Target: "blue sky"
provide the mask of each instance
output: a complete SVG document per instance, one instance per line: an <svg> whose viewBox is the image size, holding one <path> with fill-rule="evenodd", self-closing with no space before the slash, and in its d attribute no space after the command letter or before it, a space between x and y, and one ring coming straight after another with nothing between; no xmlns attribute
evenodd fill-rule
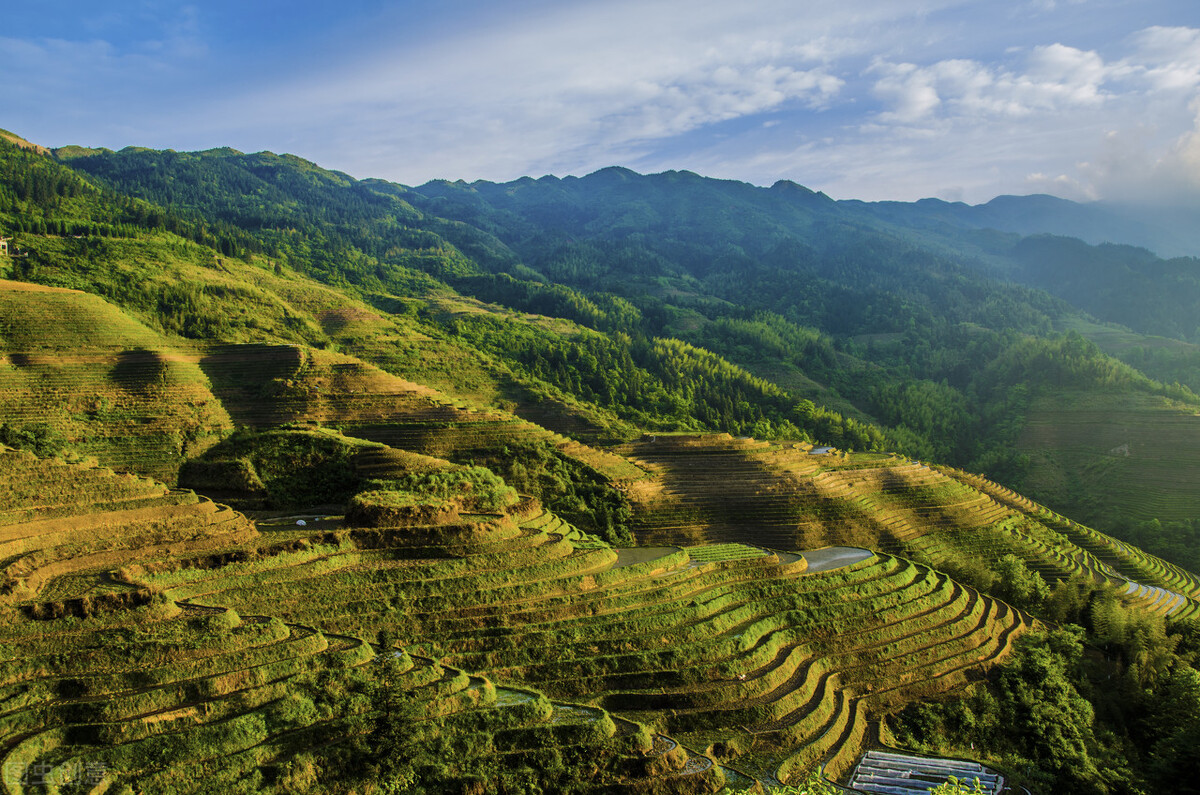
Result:
<svg viewBox="0 0 1200 795"><path fill-rule="evenodd" d="M44 145L139 146L185 150L229 146L245 151L290 152L353 175L417 184L433 178L509 180L521 176L583 174L611 164L646 172L679 169L766 185L787 178L841 198L912 200L928 196L982 203L998 194L1046 192L1074 199L1200 200L1200 5L1193 0L884 0L711 2L707 0L441 0L437 2L293 2L133 0L93 3L43 0L7 7L0 19L0 125Z"/></svg>

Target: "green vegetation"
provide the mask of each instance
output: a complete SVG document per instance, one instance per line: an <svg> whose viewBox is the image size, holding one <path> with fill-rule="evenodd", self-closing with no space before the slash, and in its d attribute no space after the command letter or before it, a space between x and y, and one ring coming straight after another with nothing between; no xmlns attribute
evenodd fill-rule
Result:
<svg viewBox="0 0 1200 795"><path fill-rule="evenodd" d="M913 232L785 182L768 190L676 173L644 177L615 168L581 179L403 186L339 175L292 156L66 149L52 156L0 140L0 229L15 239L0 288L0 751L9 791L38 791L30 770L75 787L89 770L109 792L711 792L782 781L790 792L823 792L868 745L896 739L937 752L983 756L1018 781L1057 791L1132 792L1167 788L1194 763L1200 577L1190 573L1196 412L1189 330L1180 327L1187 274L1139 252L1012 237ZM1122 285L1162 269L1183 301L1159 325L1099 326L1065 301L1120 321L1068 271L1095 254ZM913 459L977 468L1033 491L1097 531L972 472ZM1184 568L1102 533L1105 528L1141 538ZM1038 266L1059 298L1013 281Z"/></svg>
<svg viewBox="0 0 1200 795"><path fill-rule="evenodd" d="M482 464L501 476L504 482L521 492L538 498L551 510L582 529L616 545L632 545L634 539L630 532L631 511L628 500L607 478L583 461L568 455L544 442L517 441L489 449L473 448L461 450L452 456L455 460Z"/></svg>
<svg viewBox="0 0 1200 795"><path fill-rule="evenodd" d="M1162 621L1120 606L1112 595L1093 591L1084 600L1085 612L1074 616L1088 627L1071 624L1061 631L1024 635L1011 662L1003 666L994 687L978 690L966 700L909 707L897 723L899 741L931 748L979 748L1031 786L1051 787L1062 792L1131 791L1178 791L1195 756L1196 712L1188 712L1197 701L1199 676L1191 641L1197 633L1194 621L1165 628Z"/></svg>
<svg viewBox="0 0 1200 795"><path fill-rule="evenodd" d="M67 443L50 424L42 423L34 423L17 427L5 422L0 424L0 444L15 449L26 450L42 457L47 457L62 454L67 448Z"/></svg>
<svg viewBox="0 0 1200 795"><path fill-rule="evenodd" d="M1014 246L1011 256L1020 269L1018 275L1024 283L1044 288L1094 316L1139 332L1192 342L1200 342L1194 311L1200 292L1196 274L1196 259L1191 257L1162 260L1146 249L1110 244L1091 246L1073 238L1037 235L1023 239Z"/></svg>
<svg viewBox="0 0 1200 795"><path fill-rule="evenodd" d="M1190 571L1200 570L1200 527L1196 521L1190 520L1161 522L1155 518L1148 521L1131 525L1127 523L1117 528L1115 532L1122 538L1128 539L1130 543Z"/></svg>
<svg viewBox="0 0 1200 795"><path fill-rule="evenodd" d="M401 479L372 485L385 486L387 490L370 492L375 495L389 494L428 497L436 500L457 502L467 512L499 512L517 502L518 496L514 489L485 467L474 466L468 468L429 473L411 474ZM403 504L403 499L399 502L388 501L384 504ZM379 501L381 497L375 496L375 501Z"/></svg>
<svg viewBox="0 0 1200 795"><path fill-rule="evenodd" d="M567 403L600 434L626 433L630 427L720 430L763 438L804 438L856 450L890 448L983 471L1071 512L1107 492L1087 485L1090 462L1029 455L1021 429L1041 421L1038 398L1064 405L1064 388L1134 402L1153 424L1168 407L1142 397L1155 393L1196 406L1194 394L1160 386L1074 338L1053 335L1082 321L1077 311L1041 292L991 280L992 273L1041 273L1065 249L1064 274L1084 258L1107 262L1105 273L1159 274L1152 257L1136 250L1071 244L1046 238L979 248L976 236L928 238L878 220L877 209L838 204L785 182L767 191L677 172L647 177L612 168L580 180L523 181L509 185L431 183L416 190L329 172L294 157L215 150L199 153L130 150L63 153L63 161L111 186L100 190L81 182L77 196L35 199L13 179L14 198L55 218L88 217L88 209L117 190L166 206L134 228L196 236L189 226L208 222L224 236L217 248L285 278L299 272L358 295L388 313L402 308L448 354L462 344L487 355L487 373L465 378L479 363L434 374L431 361L375 360L389 370L518 404L518 413L548 399ZM233 298L226 284L190 294L133 295L128 286L156 282L143 276L94 286L132 310L160 315L173 333L237 338L239 317L210 309ZM1120 519L1193 519L1156 513L1136 492L1086 518L1111 531ZM329 345L301 316L263 324L261 310L248 313L279 339ZM523 317L444 299L452 290L525 313L561 318L559 323L529 323ZM57 255L47 251L37 279L79 285L78 276L55 275ZM1154 367L1154 378L1192 382L1168 367ZM1151 315L1140 297L1128 303L1139 318ZM1175 296L1189 307L1185 291L1172 281ZM43 157L35 170L57 175ZM242 269L233 258L221 267Z"/></svg>
<svg viewBox="0 0 1200 795"><path fill-rule="evenodd" d="M265 431L239 431L210 448L201 457L186 462L180 474L180 485L208 493L245 494L263 498L267 508L296 508L343 503L362 487L363 481L354 464L354 457L358 452L379 446L331 432L309 429L280 429Z"/></svg>

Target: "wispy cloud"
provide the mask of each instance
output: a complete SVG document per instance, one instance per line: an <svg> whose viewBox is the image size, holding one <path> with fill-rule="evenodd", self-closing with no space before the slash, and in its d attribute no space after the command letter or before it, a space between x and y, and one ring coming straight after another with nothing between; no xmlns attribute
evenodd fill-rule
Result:
<svg viewBox="0 0 1200 795"><path fill-rule="evenodd" d="M67 129L76 135L69 142L88 142L98 137L144 134L146 129L160 126L165 114L180 106L205 78L210 50L199 29L196 7L141 2L125 15L112 10L45 9L69 16L77 34L69 38L54 26L53 35L14 36L12 24L0 29L0 54L0 107L21 133L57 146L67 142L58 137Z"/></svg>
<svg viewBox="0 0 1200 795"><path fill-rule="evenodd" d="M434 177L508 179L526 174L581 173L615 163L645 170L683 168L761 183L790 178L840 196L915 198L928 194L984 200L997 193L1045 189L1081 198L1131 190L1136 181L1192 186L1200 137L1191 103L1200 95L1200 30L1178 24L1187 14L1175 0L1107 0L1103 5L1033 0L1015 7L973 0L861 0L798 6L790 0L758 0L750 5L711 0L516 0L499 6L470 0L421 8L349 2L339 15L301 0L289 7L288 26L264 11L231 40L229 23L244 13L232 0L143 4L128 0L149 15L133 36L119 17L100 19L75 36L12 36L0 40L0 100L33 123L9 122L21 133L71 135L45 143L137 144L189 148L223 145L291 151L354 174L414 183Z"/></svg>
<svg viewBox="0 0 1200 795"><path fill-rule="evenodd" d="M863 74L871 80L870 93L881 105L861 120L841 148L862 153L872 141L889 154L873 177L885 186L909 185L908 198L929 194L951 197L965 193L980 201L997 192L1046 191L1076 199L1123 198L1178 200L1185 195L1200 197L1200 125L1194 109L1200 101L1200 29L1155 27L1142 30L1115 45L1111 57L1058 42L1011 49L1003 61L990 63L956 57L924 64L875 58ZM831 175L831 189L843 195L871 195L860 174ZM915 174L911 162L925 164Z"/></svg>
<svg viewBox="0 0 1200 795"><path fill-rule="evenodd" d="M1108 66L1098 54L1057 43L1033 48L1020 71L964 59L950 59L922 67L909 63L893 63L877 60L868 72L880 75L872 90L889 108L878 115L880 121L914 122L937 116L968 118L1028 116L1040 112L1056 112L1098 106L1111 96L1104 88L1105 83L1127 72L1129 68L1122 64Z"/></svg>
<svg viewBox="0 0 1200 795"><path fill-rule="evenodd" d="M775 0L750 6L712 2L564 3L539 16L516 18L483 30L466 30L430 46L367 53L320 74L298 74L291 88L269 85L232 103L228 115L252 114L265 119L285 118L318 133L313 115L356 120L354 133L332 133L347 148L354 140L363 157L343 157L344 167L358 174L391 150L388 175L413 182L436 176L510 178L526 173L581 172L617 162L635 165L670 145L671 140L714 125L774 113L804 112L817 115L845 100L844 59L861 57L872 45L861 28L911 19L928 8L957 4L958 0L929 3L871 1L849 8L796 9L796 4Z"/></svg>
<svg viewBox="0 0 1200 795"><path fill-rule="evenodd" d="M1200 87L1200 29L1181 27L1168 27L1154 26L1141 31L1131 37L1132 52L1128 58L1130 68L1135 69L1143 75L1146 87L1158 91L1190 91Z"/></svg>

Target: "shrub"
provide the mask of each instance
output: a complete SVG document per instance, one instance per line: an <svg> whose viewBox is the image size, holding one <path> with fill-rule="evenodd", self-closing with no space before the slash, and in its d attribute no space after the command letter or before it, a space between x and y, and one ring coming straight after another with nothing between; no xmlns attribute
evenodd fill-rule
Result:
<svg viewBox="0 0 1200 795"><path fill-rule="evenodd" d="M443 524L455 521L459 517L458 504L454 501L428 498L417 494L387 490L375 490L354 495L347 506L345 517L346 524L359 527L398 527Z"/></svg>
<svg viewBox="0 0 1200 795"><path fill-rule="evenodd" d="M439 502L457 504L463 511L488 512L498 512L517 503L518 493L489 469L477 465L460 469L429 472L411 473L402 478L388 481L377 481L378 489L370 493L376 495L375 500L397 507L422 503L434 504ZM404 492L412 496L403 496Z"/></svg>
<svg viewBox="0 0 1200 795"><path fill-rule="evenodd" d="M43 423L36 423L20 426L5 422L0 424L0 444L17 449L29 451L41 457L47 457L61 454L68 449L68 442L50 425Z"/></svg>
<svg viewBox="0 0 1200 795"><path fill-rule="evenodd" d="M264 492L270 506L279 509L299 508L323 504L342 503L362 487L363 483L354 466L353 457L360 449L375 445L328 431L286 428L272 431L240 431L209 450L202 458L187 464L180 473L180 485L203 491L207 489L239 491L258 496Z"/></svg>

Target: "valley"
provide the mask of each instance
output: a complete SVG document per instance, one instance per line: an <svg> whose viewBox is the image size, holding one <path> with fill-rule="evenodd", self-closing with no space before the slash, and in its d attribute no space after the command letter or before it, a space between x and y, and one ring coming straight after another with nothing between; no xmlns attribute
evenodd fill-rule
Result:
<svg viewBox="0 0 1200 795"><path fill-rule="evenodd" d="M1189 767L1197 725L1200 582L1189 563L1122 540L1121 531L1152 521L1190 527L1200 405L1185 376L1166 384L1130 354L1153 330L1113 327L1039 288L994 278L1019 240L981 255L977 237L927 236L791 184L765 189L677 172L646 176L611 168L584 178L404 186L347 177L291 156L94 150L38 151L0 140L0 232L12 233L13 253L0 259L0 785L9 793L59 792L810 792L849 782L865 751L885 769L889 751L979 762L1014 786L1040 792L1150 792ZM1187 376L1193 340L1176 339L1166 364Z"/></svg>

